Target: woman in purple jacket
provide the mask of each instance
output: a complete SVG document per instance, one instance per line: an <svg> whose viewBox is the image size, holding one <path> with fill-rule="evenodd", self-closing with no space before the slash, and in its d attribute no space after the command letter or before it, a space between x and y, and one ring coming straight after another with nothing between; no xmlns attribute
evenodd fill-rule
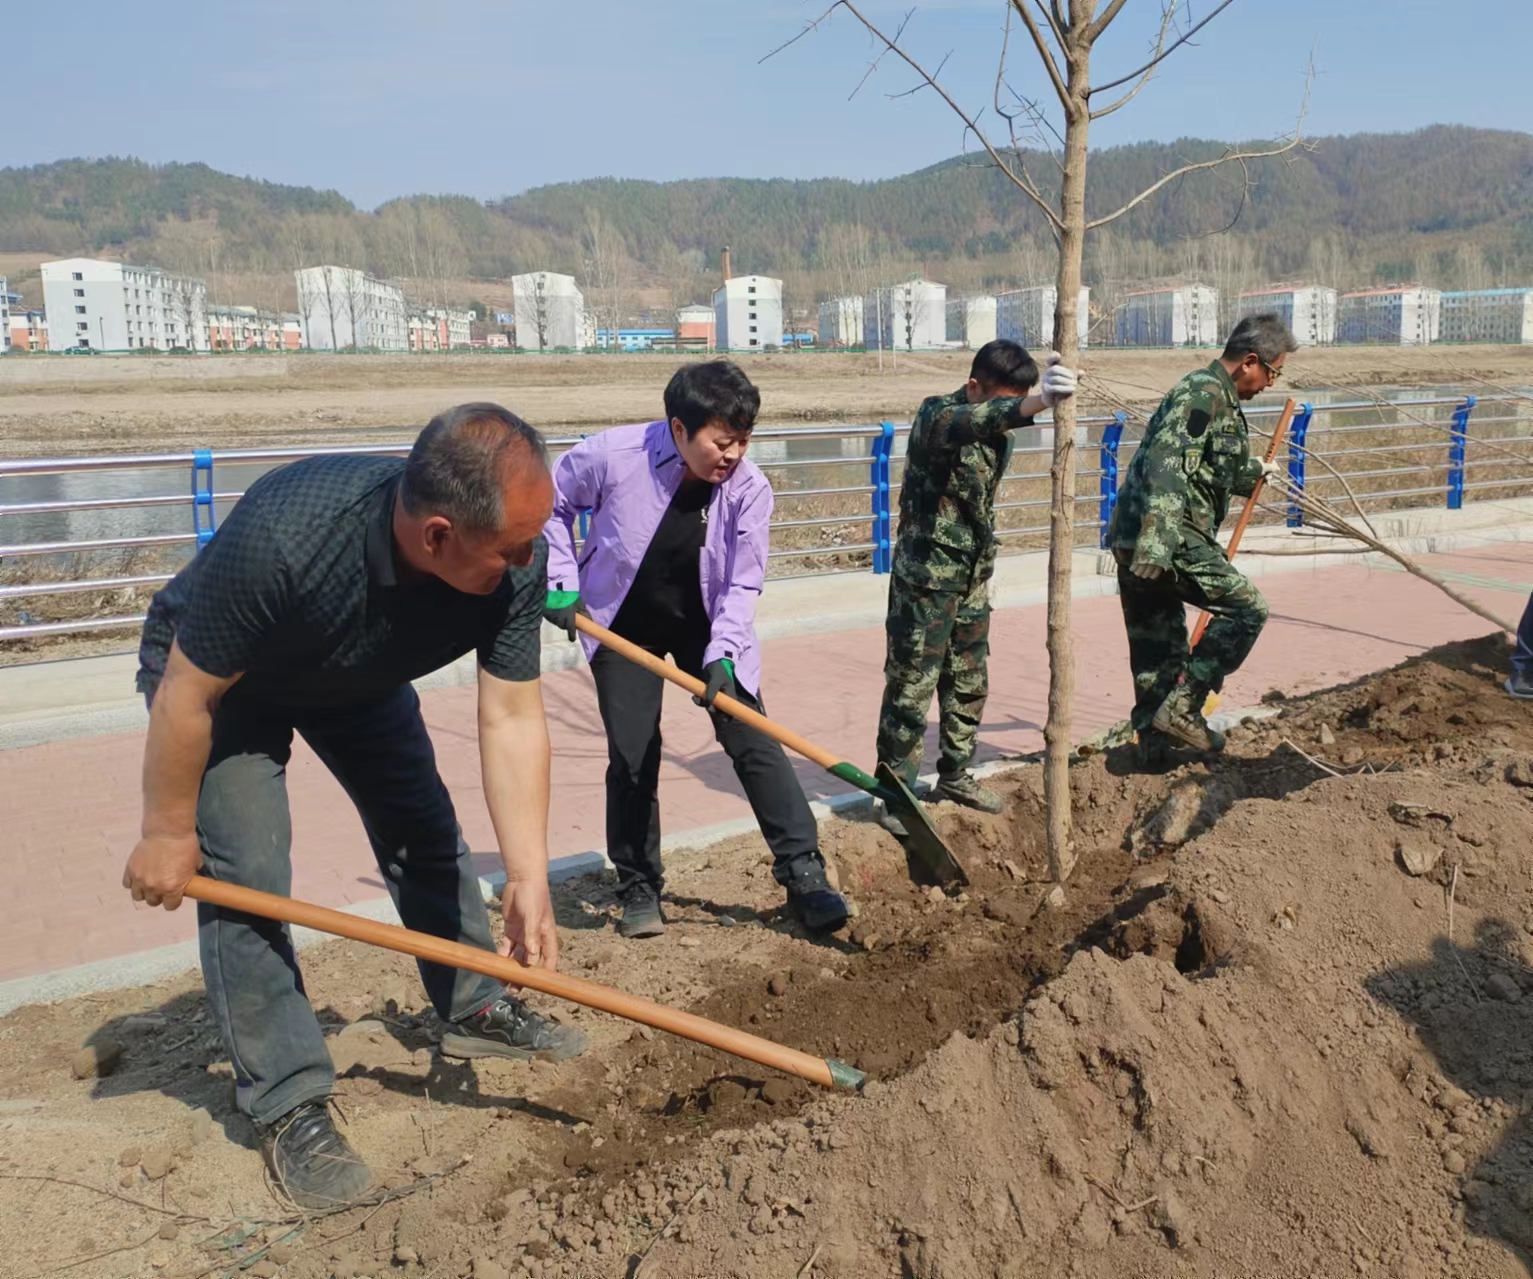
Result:
<svg viewBox="0 0 1533 1279"><path fill-rule="evenodd" d="M572 633L576 610L707 682L706 706L721 692L760 710L760 656L753 621L765 574L773 493L758 467L745 459L761 396L737 365L723 359L686 365L673 376L663 396L667 420L614 428L585 440L561 457L554 470L555 507L548 525L549 620ZM622 937L651 937L664 932L658 793L663 680L583 637L608 741L606 825L609 857L617 869ZM719 711L711 711L717 740L727 751L774 857L774 878L786 889L789 910L811 931L833 930L846 920L847 904L828 884L813 815L782 747ZM577 558L573 528L579 511L590 511L589 532Z"/></svg>

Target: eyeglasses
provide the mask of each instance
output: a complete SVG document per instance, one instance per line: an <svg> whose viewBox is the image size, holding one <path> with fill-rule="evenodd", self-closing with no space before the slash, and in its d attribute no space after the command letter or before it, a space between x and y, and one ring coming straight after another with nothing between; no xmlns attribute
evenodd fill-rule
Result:
<svg viewBox="0 0 1533 1279"><path fill-rule="evenodd" d="M1267 373L1269 380L1269 385L1277 383L1280 379L1282 375L1282 369L1271 365L1257 354L1257 359Z"/></svg>

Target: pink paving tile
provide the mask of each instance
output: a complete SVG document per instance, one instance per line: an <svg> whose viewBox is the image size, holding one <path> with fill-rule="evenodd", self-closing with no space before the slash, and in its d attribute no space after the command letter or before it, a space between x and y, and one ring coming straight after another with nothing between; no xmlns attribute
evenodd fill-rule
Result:
<svg viewBox="0 0 1533 1279"><path fill-rule="evenodd" d="M48 744L0 754L0 806L8 836L0 857L12 886L7 936L0 948L0 980L139 951L194 937L196 915L190 907L172 914L127 903L117 883L137 832L142 735L126 734ZM1259 583L1272 608L1272 620L1246 667L1232 678L1224 699L1227 706L1251 705L1270 687L1302 692L1348 680L1443 642L1484 634L1490 627L1429 586L1400 572L1348 565L1265 577ZM772 640L765 645L765 700L770 713L841 756L870 765L881 682L883 630L874 628ZM295 838L294 892L326 904L345 905L385 895L358 817L337 784L299 741L288 773ZM554 747L550 851L559 856L601 846L606 752L589 671L579 669L548 675L544 689ZM981 732L981 760L1040 748L1048 682L1042 607L997 611L992 629L991 694ZM705 716L678 690L670 689L663 711L662 824L669 833L746 816L750 811ZM1123 718L1131 697L1122 624L1115 596L1074 602L1077 678L1076 735L1085 736ZM443 773L482 871L498 864L480 785L473 689L447 689L424 694L423 702ZM1506 582L1517 589L1462 588L1501 615L1515 621L1525 600L1518 583L1533 583L1533 546L1503 545L1428 558L1440 568ZM803 760L795 766L811 798L838 793L846 788ZM816 672L814 680L794 681L792 672ZM928 760L935 757L935 728L927 741Z"/></svg>

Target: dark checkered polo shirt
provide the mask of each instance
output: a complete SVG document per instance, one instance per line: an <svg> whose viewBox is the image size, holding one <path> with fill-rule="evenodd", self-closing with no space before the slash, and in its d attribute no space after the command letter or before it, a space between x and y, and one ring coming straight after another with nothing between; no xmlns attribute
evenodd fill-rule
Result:
<svg viewBox="0 0 1533 1279"><path fill-rule="evenodd" d="M253 483L207 546L152 599L140 649L139 690L151 693L161 680L173 637L194 666L219 678L245 672L235 689L243 701L255 696L290 706L341 705L373 700L474 650L483 668L505 681L528 681L540 673L540 625L546 593L546 544L540 536L531 565L509 571L500 587L487 597L460 593L435 577L403 579L396 566L391 517L405 462L397 457L333 456L298 461L270 473Z"/></svg>

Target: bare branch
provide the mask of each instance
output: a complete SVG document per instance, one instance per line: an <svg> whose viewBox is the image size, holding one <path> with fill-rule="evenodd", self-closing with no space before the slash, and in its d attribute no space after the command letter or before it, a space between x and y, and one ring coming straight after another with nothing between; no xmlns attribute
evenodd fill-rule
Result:
<svg viewBox="0 0 1533 1279"><path fill-rule="evenodd" d="M1086 41L1088 45L1094 44L1104 31L1117 17L1126 4L1126 0L1112 0L1105 11L1087 28Z"/></svg>
<svg viewBox="0 0 1533 1279"><path fill-rule="evenodd" d="M1090 231L1110 223L1123 216L1170 183L1195 172L1210 170L1231 163L1239 163L1244 167L1249 161L1286 155L1308 146L1303 136L1303 125L1307 112L1314 75L1313 63L1307 73L1305 90L1294 132L1285 142L1264 150L1243 150L1232 148L1216 159L1184 165L1167 174L1115 211L1102 217L1088 221L1086 230Z"/></svg>
<svg viewBox="0 0 1533 1279"><path fill-rule="evenodd" d="M834 8L844 8L871 34L882 44L887 53L892 53L914 71L926 85L936 92L965 125L967 133L972 134L996 166L1016 187L1029 197L1049 221L1051 229L1057 235L1062 224L1059 215L1049 204L1024 170L1009 164L978 123L978 118L965 110L939 81L897 43L898 31L894 37L889 36L859 10L852 0L838 0L810 26L822 23ZM899 30L904 31L903 21Z"/></svg>
<svg viewBox="0 0 1533 1279"><path fill-rule="evenodd" d="M1027 28L1061 103L1067 114L1071 113L1072 105L1068 90L1060 72L1052 51L1027 6L1027 0L1011 0L1012 6Z"/></svg>
<svg viewBox="0 0 1533 1279"><path fill-rule="evenodd" d="M838 0L816 18L806 21L802 29L787 41L773 49L758 60L758 66L795 44L816 30L829 19L839 4Z"/></svg>
<svg viewBox="0 0 1533 1279"><path fill-rule="evenodd" d="M1158 63L1189 42L1194 35L1234 2L1234 0L1222 0L1211 12L1181 35L1169 47L1158 49L1154 57L1145 65L1122 77L1090 89L1088 95L1103 92L1120 86L1136 79L1155 68ZM1100 34L1098 29L1106 26L1121 8L1124 0L1114 0L1114 4L1093 27L1093 33Z"/></svg>
<svg viewBox="0 0 1533 1279"><path fill-rule="evenodd" d="M1167 0L1163 8L1162 20L1154 46L1155 57L1130 89L1122 96L1106 107L1090 111L1090 119L1095 120L1112 114L1132 101L1150 81L1163 54L1164 45L1174 17L1179 0Z"/></svg>
<svg viewBox="0 0 1533 1279"><path fill-rule="evenodd" d="M1067 50L1064 34L1064 29L1066 25L1062 20L1058 10L1057 0L1051 0L1050 5L1045 5L1044 0L1035 0L1040 11L1048 22L1052 33L1061 50Z"/></svg>
<svg viewBox="0 0 1533 1279"><path fill-rule="evenodd" d="M1063 33L1069 26L1067 19L1061 8L1059 0L1050 0L1050 12L1053 20L1052 24L1063 45Z"/></svg>
<svg viewBox="0 0 1533 1279"><path fill-rule="evenodd" d="M924 89L930 87L928 83L918 83L909 89L904 91L887 95L891 100L895 100L912 96ZM940 75L947 62L951 57L951 51L948 52L939 63L931 78L933 82Z"/></svg>

